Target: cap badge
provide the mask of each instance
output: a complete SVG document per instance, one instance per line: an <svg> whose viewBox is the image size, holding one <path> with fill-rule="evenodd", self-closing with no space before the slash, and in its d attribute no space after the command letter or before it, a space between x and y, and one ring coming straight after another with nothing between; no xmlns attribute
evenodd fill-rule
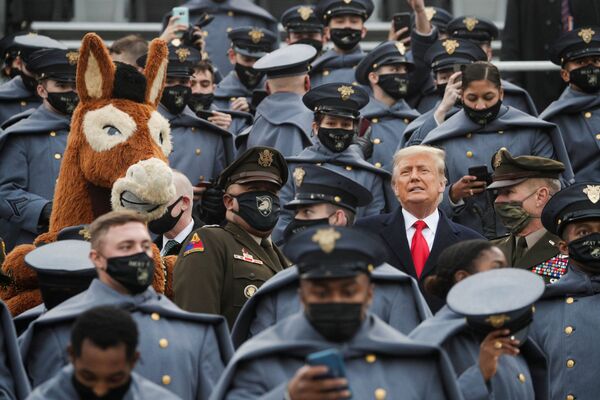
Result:
<svg viewBox="0 0 600 400"><path fill-rule="evenodd" d="M244 293L245 297L249 299L250 298L255 294L258 289L255 285L249 285L244 288Z"/></svg>
<svg viewBox="0 0 600 400"><path fill-rule="evenodd" d="M256 199L256 203L258 211L265 217L269 216L271 214L272 210L272 199L270 196L264 195L266 196L257 196Z"/></svg>
<svg viewBox="0 0 600 400"><path fill-rule="evenodd" d="M258 164L262 167L269 167L272 165L273 159L273 154L274 153L269 150L266 149L259 153Z"/></svg>
<svg viewBox="0 0 600 400"><path fill-rule="evenodd" d="M504 314L499 314L501 315L490 315L485 321L489 323L493 328L498 328L502 327L505 323L511 319L508 315Z"/></svg>
<svg viewBox="0 0 600 400"><path fill-rule="evenodd" d="M76 65L78 61L79 55L80 54L76 51L71 51L66 53L66 57L70 65Z"/></svg>
<svg viewBox="0 0 600 400"><path fill-rule="evenodd" d="M502 157L500 153L500 151L499 151L495 154L494 158L494 162L493 163L494 169L498 168L501 165L502 161Z"/></svg>
<svg viewBox="0 0 600 400"><path fill-rule="evenodd" d="M344 0L342 1L346 4L350 4L352 0Z"/></svg>
<svg viewBox="0 0 600 400"><path fill-rule="evenodd" d="M175 52L178 58L181 63L185 62L190 55L191 54L188 48L180 48L175 51Z"/></svg>
<svg viewBox="0 0 600 400"><path fill-rule="evenodd" d="M433 17L437 12L434 7L425 7L425 11L426 17L428 21L431 21Z"/></svg>
<svg viewBox="0 0 600 400"><path fill-rule="evenodd" d="M400 42L396 42L395 45L400 54L404 56L406 52L406 48L404 44L405 43Z"/></svg>
<svg viewBox="0 0 600 400"><path fill-rule="evenodd" d="M479 22L476 18L471 17L467 17L462 21L465 25L468 31L472 31Z"/></svg>
<svg viewBox="0 0 600 400"><path fill-rule="evenodd" d="M303 21L307 21L313 13L313 9L310 7L304 6L302 6L297 9L297 11Z"/></svg>
<svg viewBox="0 0 600 400"><path fill-rule="evenodd" d="M91 236L88 228L86 227L84 227L77 233L86 240L89 241L91 240Z"/></svg>
<svg viewBox="0 0 600 400"><path fill-rule="evenodd" d="M593 35L596 33L590 28L584 28L583 30L582 28L578 34L578 36L582 38L583 41L587 44L588 44L592 41Z"/></svg>
<svg viewBox="0 0 600 400"><path fill-rule="evenodd" d="M351 95L355 93L352 87L350 86L343 85L338 88L338 92L340 93L341 97L341 99L345 101L349 99L351 96Z"/></svg>
<svg viewBox="0 0 600 400"><path fill-rule="evenodd" d="M450 40L445 40L442 44L442 45L445 49L448 55L452 55L459 46L460 48L460 44L455 40L449 39Z"/></svg>
<svg viewBox="0 0 600 400"><path fill-rule="evenodd" d="M324 253L330 253L334 250L336 241L341 238L341 234L333 228L327 228L323 229L319 229L312 237L312 241L318 244Z"/></svg>
<svg viewBox="0 0 600 400"><path fill-rule="evenodd" d="M258 44L264 36L266 34L260 30L256 29L252 29L248 34L254 44Z"/></svg>
<svg viewBox="0 0 600 400"><path fill-rule="evenodd" d="M293 174L294 182L296 187L300 187L302 185L303 179L306 173L302 167L297 167L296 169L295 167Z"/></svg>
<svg viewBox="0 0 600 400"><path fill-rule="evenodd" d="M583 193L585 193L590 201L594 204L596 204L600 199L600 185L587 185L587 187L583 189Z"/></svg>

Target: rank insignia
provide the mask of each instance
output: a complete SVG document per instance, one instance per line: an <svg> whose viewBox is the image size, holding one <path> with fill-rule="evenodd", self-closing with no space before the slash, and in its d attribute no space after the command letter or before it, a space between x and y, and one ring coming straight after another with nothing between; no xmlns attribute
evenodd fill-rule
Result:
<svg viewBox="0 0 600 400"><path fill-rule="evenodd" d="M245 297L249 299L250 298L255 294L258 289L255 285L249 285L244 288L244 293Z"/></svg>
<svg viewBox="0 0 600 400"><path fill-rule="evenodd" d="M194 233L191 240L189 241L184 250L184 254L182 255L186 256L189 254L197 252L204 252L205 248L203 243L198 234Z"/></svg>
<svg viewBox="0 0 600 400"><path fill-rule="evenodd" d="M587 187L583 189L583 193L585 193L590 201L594 204L596 204L600 199L600 185L587 185Z"/></svg>
<svg viewBox="0 0 600 400"><path fill-rule="evenodd" d="M312 241L319 244L322 251L326 253L331 253L335 248L335 242L341 238L341 234L333 228L328 228L324 229L318 229L316 233L312 237Z"/></svg>
<svg viewBox="0 0 600 400"><path fill-rule="evenodd" d="M254 258L254 256L249 253L245 248L242 248L242 255L240 255L234 254L234 258L243 261L255 264L262 265L263 261Z"/></svg>

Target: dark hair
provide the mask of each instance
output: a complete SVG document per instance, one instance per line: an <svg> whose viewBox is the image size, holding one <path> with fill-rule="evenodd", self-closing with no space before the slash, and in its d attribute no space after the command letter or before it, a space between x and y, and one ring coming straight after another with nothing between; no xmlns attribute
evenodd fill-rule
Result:
<svg viewBox="0 0 600 400"><path fill-rule="evenodd" d="M454 277L455 273L461 269L471 274L476 273L475 266L475 261L480 257L483 252L491 249L494 245L487 240L479 239L473 239L456 243L444 249L438 258L434 273L425 279L424 286L426 292L441 299L445 299L452 286L456 283Z"/></svg>
<svg viewBox="0 0 600 400"><path fill-rule="evenodd" d="M148 52L148 41L138 34L132 34L120 38L114 41L109 50L111 54L115 54L130 53L134 60Z"/></svg>
<svg viewBox="0 0 600 400"><path fill-rule="evenodd" d="M136 324L128 312L112 306L99 306L86 311L77 318L71 330L71 347L75 357L81 357L82 344L85 339L89 339L94 345L104 350L110 347L115 347L122 343L125 344L127 360L132 361L134 358L138 343L138 330Z"/></svg>
<svg viewBox="0 0 600 400"><path fill-rule="evenodd" d="M212 63L207 59L199 61L197 64L196 63L193 67L194 71L208 71L211 75L214 84L214 67Z"/></svg>
<svg viewBox="0 0 600 400"><path fill-rule="evenodd" d="M462 89L465 90L469 84L475 81L486 80L492 83L495 87L500 88L501 86L501 77L498 68L493 64L486 61L479 61L465 65L462 71Z"/></svg>

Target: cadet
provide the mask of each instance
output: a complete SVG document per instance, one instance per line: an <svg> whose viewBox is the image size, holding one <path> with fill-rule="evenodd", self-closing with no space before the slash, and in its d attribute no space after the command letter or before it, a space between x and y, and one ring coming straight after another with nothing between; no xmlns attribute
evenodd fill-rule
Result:
<svg viewBox="0 0 600 400"><path fill-rule="evenodd" d="M37 89L38 82L33 73L29 68L29 58L32 53L37 50L50 48L66 50L66 46L46 36L33 34L15 36L14 40L13 49L17 51L16 64L19 70L19 74L7 82L0 85L0 124L2 124L8 119L13 116L29 109L35 108L40 105L41 100L38 96Z"/></svg>
<svg viewBox="0 0 600 400"><path fill-rule="evenodd" d="M502 268L478 273L461 280L448 292L447 305L432 318L424 322L411 333L410 338L441 347L447 352L454 367L459 385L465 400L493 398L507 400L548 399L549 376L544 355L537 343L527 336L532 317L535 320L533 304L544 292L544 281L531 273L515 269Z"/></svg>
<svg viewBox="0 0 600 400"><path fill-rule="evenodd" d="M77 318L73 325L70 342L67 350L70 364L62 368L52 379L37 387L28 399L35 400L95 399L107 398L122 400L130 399L159 400L177 400L181 398L132 371L134 367L140 360L140 354L137 350L138 340L138 328L128 312L115 307L101 306L90 309Z"/></svg>
<svg viewBox="0 0 600 400"><path fill-rule="evenodd" d="M204 34L205 50L220 72L226 76L232 69L226 51L231 45L230 38L226 35L239 26L253 26L277 33L277 21L268 11L249 0L191 0L182 5L189 8L190 23L194 24L199 16L206 12L215 18L209 24L203 27ZM171 14L170 13L165 16L164 23Z"/></svg>
<svg viewBox="0 0 600 400"><path fill-rule="evenodd" d="M493 22L485 18L470 16L461 16L455 18L448 23L447 29L450 38L457 39L463 39L471 41L482 48L487 55L489 63L493 58L492 41L499 37L498 29ZM504 103L519 110L534 116L539 115L535 106L528 92L522 88L503 79L501 83L504 93Z"/></svg>
<svg viewBox="0 0 600 400"><path fill-rule="evenodd" d="M242 306L266 280L289 265L284 256L272 242L270 236L279 216L280 204L278 193L288 176L287 165L282 155L275 149L258 146L246 151L220 174L218 184L226 190L223 199L226 209L226 223L224 227L216 225L205 226L193 232L190 239L184 243L175 266L173 286L175 303L187 311L224 315L231 327Z"/></svg>
<svg viewBox="0 0 600 400"><path fill-rule="evenodd" d="M218 85L214 93L214 103L217 108L248 112L253 104L253 92L264 90L265 79L264 73L253 68L256 61L276 48L277 36L272 32L261 28L245 26L233 29L228 34L232 44L228 51L229 62L234 66L234 70L230 71Z"/></svg>
<svg viewBox="0 0 600 400"><path fill-rule="evenodd" d="M16 336L11 314L4 303L0 300L0 349L3 355L0 364L0 392L6 399L25 400L29 394L31 389L27 377L20 355Z"/></svg>
<svg viewBox="0 0 600 400"><path fill-rule="evenodd" d="M152 242L147 230L145 219L138 213L131 211L112 211L98 218L90 225L91 249L89 256L96 268L98 275L87 290L55 307L34 321L21 337L20 348L29 377L34 387L50 379L57 371L69 362L64 351L68 344L73 321L83 312L98 305L111 305L130 312L140 331L139 349L143 356L142 361L136 365L135 371L145 378L165 388L184 399L205 399L213 391L215 382L221 374L232 353L231 345L224 319L220 317L188 313L181 310L163 295L158 295L150 286L154 273L154 262L152 258Z"/></svg>
<svg viewBox="0 0 600 400"><path fill-rule="evenodd" d="M166 81L158 110L163 117L168 120L171 128L172 145L173 149L169 156L169 163L171 167L183 173L192 183L196 194L200 193L202 186L212 179L216 179L219 174L233 159L233 148L232 135L227 131L196 116L187 106L191 93L191 79L194 63L200 60L200 54L195 48L185 46L175 47L171 43L168 47L169 55ZM139 64L144 65L146 55L139 60Z"/></svg>
<svg viewBox="0 0 600 400"><path fill-rule="evenodd" d="M295 198L283 207L295 210L295 218L286 229L284 236L289 240L306 229L316 226L352 226L357 207L368 203L373 198L368 190L350 179L326 168L313 165L307 165L298 169L294 179L299 183ZM258 290L254 296L246 303L237 319L232 332L235 347L286 317L300 311L301 307L297 294L298 286L298 271L296 267L291 267L277 274ZM426 318L431 315L415 280L387 264L382 264L372 271L372 280L376 286L371 312L401 332L407 334Z"/></svg>
<svg viewBox="0 0 600 400"><path fill-rule="evenodd" d="M455 399L460 397L447 359L437 347L413 342L368 311L374 297L370 270L381 263L384 250L377 238L356 229L341 227L313 227L294 236L288 244L286 253L296 263L300 279L298 293L303 309L262 332L242 345L227 368L211 398L212 400L257 398L268 395L273 398L303 399L314 398L333 398L378 399L390 397L405 399ZM327 349L339 354L345 370L345 377L313 379L328 372L324 365L304 365L308 355Z"/></svg>
<svg viewBox="0 0 600 400"><path fill-rule="evenodd" d="M503 93L498 69L492 64L487 62L476 62L465 66L462 73L461 94L463 109L449 119L427 134L421 144L443 147L446 152L448 184L441 207L449 218L481 233L488 238L495 238L504 234L505 228L496 219L491 196L485 192L486 173L475 176L468 173L469 168L479 166L486 168L495 153L503 147L509 150L513 156L532 155L561 160L566 166L561 179L568 185L573 181L573 175L567 154L560 134L554 125L538 119L509 106L503 105Z"/></svg>
<svg viewBox="0 0 600 400"><path fill-rule="evenodd" d="M257 107L253 126L236 138L236 146L239 152L254 146L267 146L275 148L285 157L297 155L305 148L313 144L312 131L313 113L302 103L302 97L310 88L310 80L308 74L309 61L315 56L316 51L313 47L303 44L294 44L274 51L266 55L256 62L254 68L258 71L265 72L267 77L266 88L269 94Z"/></svg>
<svg viewBox="0 0 600 400"><path fill-rule="evenodd" d="M404 100L408 93L409 75L415 65L407 58L405 45L399 42L388 41L382 43L364 57L357 67L355 75L356 79L359 83L371 88L372 95L366 107L361 110L362 117L370 121L372 129L371 136L374 145L373 153L369 160L375 167L391 171L393 166L392 158L407 125L419 116L418 112L410 107Z"/></svg>
<svg viewBox="0 0 600 400"><path fill-rule="evenodd" d="M531 329L530 336L541 345L548 358L551 379L549 400L595 399L600 389L600 382L587 373L596 369L600 355L600 349L596 344L596 335L600 328L600 318L593 312L600 304L600 290L598 286L600 271L600 181L577 183L558 192L547 204L542 215L542 222L545 228L562 239L559 244L561 253L569 256L568 271L558 282L547 286L542 298L536 305L536 314Z"/></svg>
<svg viewBox="0 0 600 400"><path fill-rule="evenodd" d="M310 90L303 98L303 102L309 109L314 111L314 121L312 127L314 134L318 138L318 142L302 151L299 155L287 158L291 177L296 169L305 165L314 164L322 165L335 171L339 172L365 187L372 193L373 200L368 206L357 208L357 216L379 214L387 208L397 206L397 202L391 193L391 189L389 185L390 174L382 168L378 168L365 161L356 146L350 146L359 131L359 111L368 103L368 95L362 88L341 83L330 83ZM288 211L281 214L275 233L275 240L279 242L283 231L292 219L292 213ZM284 204L292 200L296 192L295 180L291 179L282 189L280 197Z"/></svg>
<svg viewBox="0 0 600 400"><path fill-rule="evenodd" d="M315 87L327 83L338 82L351 83L355 82L355 68L365 55L360 46L359 42L365 37L367 30L365 26L365 22L373 12L374 6L372 0L356 0L352 1L342 0L320 0L316 7L316 13L325 25L324 32L325 39L333 42L334 47L315 60L312 65L311 72L311 86Z"/></svg>
<svg viewBox="0 0 600 400"><path fill-rule="evenodd" d="M543 277L547 284L556 281L566 272L568 258L559 252L558 245L560 238L543 228L540 218L544 205L562 188L559 178L565 168L561 162L546 158L526 155L513 157L507 149L501 149L494 157L492 183L486 188L497 192L494 204L495 212L511 234L491 241L501 249L512 267L527 269Z"/></svg>
<svg viewBox="0 0 600 400"><path fill-rule="evenodd" d="M75 83L76 68L78 52L56 49L41 49L27 56L28 68L40 80L36 90L43 102L30 116L17 122L0 134L0 196L3 200L0 205L0 218L7 224L9 232L5 238L9 250L18 244L31 243L40 231L47 231L51 210L55 184L58 175L70 128L71 116L79 100L76 92Z"/></svg>
<svg viewBox="0 0 600 400"><path fill-rule="evenodd" d="M587 27L573 30L564 34L554 45L551 61L556 64L561 66L561 78L569 84L558 100L552 102L540 116L540 118L558 125L565 143L577 181L597 180L600 176L600 27Z"/></svg>
<svg viewBox="0 0 600 400"><path fill-rule="evenodd" d="M281 16L281 22L287 34L286 39L286 44L305 44L313 46L316 50L316 56L320 56L325 41L323 32L324 28L322 21L316 13L314 5L305 5L295 6L286 10Z"/></svg>

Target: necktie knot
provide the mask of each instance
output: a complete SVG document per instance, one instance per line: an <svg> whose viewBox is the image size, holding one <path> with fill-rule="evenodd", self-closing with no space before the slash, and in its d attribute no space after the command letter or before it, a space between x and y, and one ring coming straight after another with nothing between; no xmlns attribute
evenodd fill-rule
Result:
<svg viewBox="0 0 600 400"><path fill-rule="evenodd" d="M168 255L169 251L179 244L176 240L172 239L171 239L169 240L168 240L163 249L163 255Z"/></svg>
<svg viewBox="0 0 600 400"><path fill-rule="evenodd" d="M423 220L417 220L413 225L417 231L421 231L428 226L427 225Z"/></svg>
<svg viewBox="0 0 600 400"><path fill-rule="evenodd" d="M261 247L265 248L266 249L272 248L272 244L271 241L265 238L261 240Z"/></svg>

